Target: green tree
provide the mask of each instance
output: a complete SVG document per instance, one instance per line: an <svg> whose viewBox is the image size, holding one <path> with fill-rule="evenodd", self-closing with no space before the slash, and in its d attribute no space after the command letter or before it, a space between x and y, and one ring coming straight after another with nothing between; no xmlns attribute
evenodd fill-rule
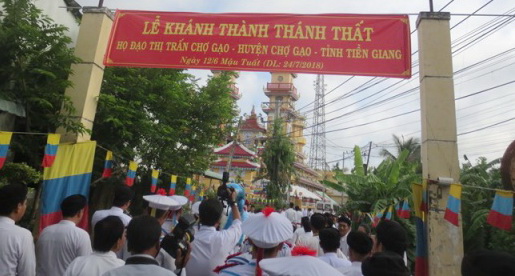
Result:
<svg viewBox="0 0 515 276"><path fill-rule="evenodd" d="M395 154L386 149L384 149L380 152L381 156L395 160L405 149L409 153L406 159L410 162L420 162L420 142L418 138L413 137L406 140L402 135L402 139L398 136L394 134L393 139L396 151Z"/></svg>
<svg viewBox="0 0 515 276"><path fill-rule="evenodd" d="M480 157L475 165L468 163L462 164L462 169L460 179L462 184L479 188L464 187L462 193L461 207L463 227L464 247L465 252L469 252L483 248L505 251L515 255L515 249L513 246L515 243L515 227L509 232L498 229L485 222L492 205L495 192L491 190L487 190L482 188L493 189L503 189L499 167L500 159L498 159L488 162L486 158Z"/></svg>
<svg viewBox="0 0 515 276"><path fill-rule="evenodd" d="M85 131L81 123L74 120L71 116L74 110L71 100L64 93L65 89L72 85L68 80L68 76L71 72L70 65L79 61L69 47L71 39L65 35L66 27L56 24L39 10L28 0L0 0L3 7L3 14L0 18L0 94L2 98L22 104L26 109L25 131L32 132L54 132L57 127L63 127L67 130L76 133Z"/></svg>
<svg viewBox="0 0 515 276"><path fill-rule="evenodd" d="M292 142L283 129L283 120L278 118L274 120L272 131L272 135L266 143L262 156L265 167L263 171L263 177L268 179L270 181L266 188L268 198L277 200L279 202L285 200L284 196L287 192L290 184L291 178L294 173L294 168L295 154Z"/></svg>
<svg viewBox="0 0 515 276"><path fill-rule="evenodd" d="M94 195L94 200L105 202L103 195L117 183L124 180L127 160L140 160L138 173L143 182L134 188L142 193L148 191L150 169L153 168L183 176L188 176L194 173L201 173L207 169L212 160L212 149L225 138L235 117L234 102L230 97L230 86L232 73L226 72L217 77L210 78L206 86L200 87L192 76L180 70L141 68L106 68L94 125L92 139L97 141L99 145L113 151L119 160L113 174L119 179L99 180L95 185L106 182L112 185L98 185ZM97 154L95 179L99 179L105 153ZM162 174L163 183L168 188L169 176ZM184 179L180 178L178 184L180 190L184 184Z"/></svg>
<svg viewBox="0 0 515 276"><path fill-rule="evenodd" d="M357 145L354 149L354 162L355 166L351 174L344 174L338 171L335 176L336 182L324 181L324 184L339 191L344 192L348 195L349 199L346 205L346 209L354 211L366 212L367 213L380 211L389 206L403 199L411 196L411 184L420 181L421 177L415 170L416 166L406 160L408 154L407 150L402 151L395 160L388 158L382 161L378 167L371 169L366 175L364 170L362 157L360 148Z"/></svg>

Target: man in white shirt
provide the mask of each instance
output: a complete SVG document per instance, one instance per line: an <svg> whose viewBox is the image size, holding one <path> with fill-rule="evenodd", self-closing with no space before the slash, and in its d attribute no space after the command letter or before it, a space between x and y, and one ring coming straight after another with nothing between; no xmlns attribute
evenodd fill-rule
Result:
<svg viewBox="0 0 515 276"><path fill-rule="evenodd" d="M249 217L242 225L243 233L248 237L248 241L252 244L252 250L251 254L242 254L234 257L227 260L227 264L218 268L220 271L219 275L226 275L230 276L239 275L246 275L250 276L259 275L258 270L259 262L263 259L273 258L277 257L282 248L285 241L291 238L292 234L291 223L288 219L278 213L274 212L273 208L267 207L262 212ZM272 236L270 233L274 233Z"/></svg>
<svg viewBox="0 0 515 276"><path fill-rule="evenodd" d="M161 226L155 217L145 215L133 218L127 228L127 242L129 251L133 254L127 259L125 265L109 271L102 275L107 276L129 276L133 275L160 276L175 276L176 274L171 271L161 267L155 259L155 257L158 253L160 248Z"/></svg>
<svg viewBox="0 0 515 276"><path fill-rule="evenodd" d="M97 223L94 230L93 249L94 251L91 255L78 257L68 266L64 275L67 276L101 276L106 272L121 266L122 266L126 263L122 260L117 258L115 252L121 249L125 241L125 234L124 236L125 227L119 217L115 216L108 216Z"/></svg>
<svg viewBox="0 0 515 276"><path fill-rule="evenodd" d="M338 231L334 228L327 228L320 231L319 235L320 241L320 246L323 250L324 254L321 256L319 256L320 259L335 268L350 267L351 263L346 257L340 258L337 255L337 251L340 245L340 236Z"/></svg>
<svg viewBox="0 0 515 276"><path fill-rule="evenodd" d="M27 189L26 185L10 184L0 188L0 276L20 275L29 276L34 276L36 271L36 262L33 239L31 232L24 228L15 225L16 222L20 221L24 214L26 209L26 203Z"/></svg>
<svg viewBox="0 0 515 276"><path fill-rule="evenodd" d="M130 223L131 217L125 213L131 205L132 200L134 196L134 192L128 187L124 185L125 186L119 186L116 188L114 197L111 209L99 210L94 213L92 217L92 222L91 224L93 228L97 222L106 217L112 215L120 217L120 218L126 227Z"/></svg>
<svg viewBox="0 0 515 276"><path fill-rule="evenodd" d="M345 256L349 258L349 251L347 241L347 236L351 229L351 220L347 217L343 215L338 218L338 230L340 234L341 239L340 240L340 249Z"/></svg>
<svg viewBox="0 0 515 276"><path fill-rule="evenodd" d="M292 208L294 208L294 203L290 202L289 206L290 206L285 212L286 217L289 219L292 224L296 223L295 222L296 216L296 211Z"/></svg>
<svg viewBox="0 0 515 276"><path fill-rule="evenodd" d="M91 254L92 250L89 234L84 230L75 225L82 220L87 200L83 195L77 194L66 197L61 204L61 209L63 218L59 223L46 227L42 232L36 244L37 268L37 276L46 276L63 275L70 263L76 258L80 256L85 256Z"/></svg>
<svg viewBox="0 0 515 276"><path fill-rule="evenodd" d="M299 206L296 206L295 209L296 212L295 217L295 226L298 228L300 226L302 217L303 217L303 214Z"/></svg>
<svg viewBox="0 0 515 276"><path fill-rule="evenodd" d="M235 202L236 196L236 192L232 190L230 199L228 203L232 210L233 222L229 229L217 231L222 215L223 207L220 201L216 199L203 200L199 207L199 213L201 226L195 235L195 239L192 243L192 247L191 258L186 266L188 275L218 275L212 271L218 266L222 265L229 254L233 249L242 235L241 220L240 214L237 206Z"/></svg>
<svg viewBox="0 0 515 276"><path fill-rule="evenodd" d="M355 231L351 231L347 237L347 242L349 246L349 258L352 264L350 267L345 267L337 269L346 276L363 276L361 268L362 263L370 254L372 249L373 243L372 239L366 234L361 232Z"/></svg>
<svg viewBox="0 0 515 276"><path fill-rule="evenodd" d="M320 242L319 235L320 231L326 227L327 221L324 215L319 213L315 213L315 214L311 216L310 221L312 236L307 236L299 237L298 242L297 240L297 245L301 246L305 246L317 251L317 256L323 255L323 251L320 246Z"/></svg>

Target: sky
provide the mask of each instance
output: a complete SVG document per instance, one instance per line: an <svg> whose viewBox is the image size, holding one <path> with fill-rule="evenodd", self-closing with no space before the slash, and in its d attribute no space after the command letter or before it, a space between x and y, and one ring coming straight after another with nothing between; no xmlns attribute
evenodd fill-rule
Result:
<svg viewBox="0 0 515 276"><path fill-rule="evenodd" d="M244 13L280 13L313 14L335 13L350 14L409 14L411 29L413 76L409 79L363 77L338 75L325 75L325 105L327 161L330 166L340 163L343 155L347 156L344 167L353 168L352 149L356 144L366 150L365 146L371 141L370 165L377 166L382 159L379 152L383 149L394 151L392 134L408 139L412 137L421 139L420 107L418 65L418 52L416 22L419 12L429 10L429 0L294 0L257 1L233 0L105 0L103 5L111 9L141 10L175 12ZM434 9L451 13L451 32L456 107L459 159L461 163L465 163L464 154L472 164L482 155L489 160L501 157L507 147L515 138L515 85L515 17L492 16L502 14L515 14L515 2L503 0L434 0ZM253 106L261 113L261 103L269 101L262 89L270 79L270 72L241 72L236 84L244 96L237 102L242 114L249 114ZM295 107L307 117L305 134L310 135L312 131L313 103L315 96L314 82L317 76L313 74L299 74L294 83L301 96ZM212 72L205 70L188 70L192 74L197 76L202 84ZM99 0L75 0L83 6L97 5ZM309 156L309 146L312 136L306 136L308 143L304 149L305 154ZM467 17L462 14L470 14L477 10L482 16Z"/></svg>

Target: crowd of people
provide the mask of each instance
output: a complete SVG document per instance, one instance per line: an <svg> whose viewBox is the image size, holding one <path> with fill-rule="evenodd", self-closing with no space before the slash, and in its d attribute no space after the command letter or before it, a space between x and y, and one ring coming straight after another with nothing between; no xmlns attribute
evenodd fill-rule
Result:
<svg viewBox="0 0 515 276"><path fill-rule="evenodd" d="M157 275L233 275L335 275L366 276L411 275L407 266L406 253L408 242L406 230L397 222L386 219L378 224L372 236L367 224L354 226L348 217L302 211L291 203L289 209L279 212L270 207L251 213L252 205L241 214L242 207L237 205L234 191L224 203L213 197L191 205L190 212L184 212L189 201L183 196L148 195L143 197L148 203L146 214L132 217L127 212L134 197L133 191L127 186L118 186L110 209L96 211L91 218L92 234L76 226L83 218L88 199L81 195L70 195L61 202L62 221L47 227L40 233L35 242L31 232L15 224L25 215L27 188L23 185L10 184L0 188L0 275L74 275L78 276ZM481 251L465 256L462 265L462 275L515 275L515 258L507 254L488 251ZM224 225L225 216L231 217Z"/></svg>

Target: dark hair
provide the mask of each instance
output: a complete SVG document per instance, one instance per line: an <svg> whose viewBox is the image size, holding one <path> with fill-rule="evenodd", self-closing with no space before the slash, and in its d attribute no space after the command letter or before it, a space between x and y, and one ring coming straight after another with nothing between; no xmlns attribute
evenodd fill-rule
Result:
<svg viewBox="0 0 515 276"><path fill-rule="evenodd" d="M358 227L359 230L359 227L363 227L364 228L367 235L370 235L371 230L370 229L369 225L365 224L360 224Z"/></svg>
<svg viewBox="0 0 515 276"><path fill-rule="evenodd" d="M113 200L112 205L116 207L120 207L124 205L128 202L132 200L134 196L134 191L132 191L132 189L127 186L123 185L124 186L118 186L115 191L115 194Z"/></svg>
<svg viewBox="0 0 515 276"><path fill-rule="evenodd" d="M500 275L515 275L515 257L507 253L488 250L478 250L464 256L461 266L461 271L462 275L467 276L477 276Z"/></svg>
<svg viewBox="0 0 515 276"><path fill-rule="evenodd" d="M199 211L200 223L203 225L210 226L214 226L220 219L222 215L223 211L223 207L219 200L215 199L209 199L202 201L202 202L199 207Z"/></svg>
<svg viewBox="0 0 515 276"><path fill-rule="evenodd" d="M290 202L289 205L290 208L293 208L294 207L294 203L292 202Z"/></svg>
<svg viewBox="0 0 515 276"><path fill-rule="evenodd" d="M307 217L302 217L301 220L301 224L304 229L305 232L311 232L311 228L310 221L309 217L305 216Z"/></svg>
<svg viewBox="0 0 515 276"><path fill-rule="evenodd" d="M377 242L382 244L385 250L394 252L402 256L406 250L407 244L407 234L404 228L397 222L389 220L385 220L380 222L376 228L376 232Z"/></svg>
<svg viewBox="0 0 515 276"><path fill-rule="evenodd" d="M108 216L96 223L94 228L93 249L100 252L107 252L111 250L122 236L125 228L123 223L121 219L117 216Z"/></svg>
<svg viewBox="0 0 515 276"><path fill-rule="evenodd" d="M75 194L67 197L62 201L61 206L62 216L66 218L67 217L73 217L77 215L82 209L84 209L87 203L87 200L85 196L80 194Z"/></svg>
<svg viewBox="0 0 515 276"><path fill-rule="evenodd" d="M370 253L372 249L373 245L373 242L371 238L365 233L357 231L352 231L348 233L347 240L346 240L349 247L352 250L358 254L362 255L366 255Z"/></svg>
<svg viewBox="0 0 515 276"><path fill-rule="evenodd" d="M346 216L343 215L339 217L337 221L338 223L342 222L348 224L346 225L351 226L352 223L350 219Z"/></svg>
<svg viewBox="0 0 515 276"><path fill-rule="evenodd" d="M298 211L300 211L301 210L299 206L295 206L295 210Z"/></svg>
<svg viewBox="0 0 515 276"><path fill-rule="evenodd" d="M362 269L362 274L365 276L409 276L409 272L406 266L405 266L403 258L397 254L392 252L384 251L386 252L379 252L364 260L361 267Z"/></svg>
<svg viewBox="0 0 515 276"><path fill-rule="evenodd" d="M0 188L0 215L5 216L9 215L16 210L18 204L23 203L26 199L28 190L26 186L21 184L10 184L4 186Z"/></svg>
<svg viewBox="0 0 515 276"><path fill-rule="evenodd" d="M335 252L340 246L340 235L338 230L334 228L327 228L322 230L321 230L319 234L320 244L321 248L326 252Z"/></svg>
<svg viewBox="0 0 515 276"><path fill-rule="evenodd" d="M319 231L325 228L326 227L326 223L327 221L325 216L321 214L317 213L315 214L313 214L310 219L310 224L312 228L313 229Z"/></svg>
<svg viewBox="0 0 515 276"><path fill-rule="evenodd" d="M158 244L160 239L161 233L161 226L156 218L147 215L143 215L132 219L127 227L127 236L128 250L134 254L138 254L146 250L150 249Z"/></svg>

